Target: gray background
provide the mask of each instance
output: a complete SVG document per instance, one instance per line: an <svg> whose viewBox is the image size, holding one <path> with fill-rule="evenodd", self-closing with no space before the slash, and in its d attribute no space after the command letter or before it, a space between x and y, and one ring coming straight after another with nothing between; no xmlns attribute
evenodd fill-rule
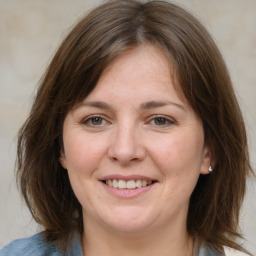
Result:
<svg viewBox="0 0 256 256"><path fill-rule="evenodd" d="M14 176L16 133L26 117L35 91L35 87L52 57L55 50L72 25L86 10L90 9L103 1L81 0L12 0L6 1L0 0L0 109L0 247L15 238L27 236L34 233L38 228L33 222L17 191ZM250 144L250 151L254 169L256 165L256 59L256 0L183 0L176 2L184 6L195 14L209 30L215 39L228 65L238 98L246 120ZM242 231L248 241L245 246L256 255L256 204L255 195L256 182L251 180L241 216L241 225Z"/></svg>

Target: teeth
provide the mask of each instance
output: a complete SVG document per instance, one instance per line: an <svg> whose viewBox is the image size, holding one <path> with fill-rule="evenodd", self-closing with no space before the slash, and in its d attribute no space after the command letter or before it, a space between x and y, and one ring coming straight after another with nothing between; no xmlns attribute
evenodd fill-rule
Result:
<svg viewBox="0 0 256 256"><path fill-rule="evenodd" d="M130 180L126 181L122 180L118 180L114 179L115 180L106 180L106 184L111 187L122 189L133 189L137 188L144 187L153 183L153 181L141 180Z"/></svg>
<svg viewBox="0 0 256 256"><path fill-rule="evenodd" d="M136 187L141 187L142 185L141 180L137 180L135 184Z"/></svg>
<svg viewBox="0 0 256 256"><path fill-rule="evenodd" d="M142 184L141 182L142 186L142 187L147 185L147 181L146 180L142 180Z"/></svg>
<svg viewBox="0 0 256 256"><path fill-rule="evenodd" d="M122 189L126 189L127 187L127 185L125 181L123 180L119 180L118 183L118 188Z"/></svg>
<svg viewBox="0 0 256 256"><path fill-rule="evenodd" d="M113 187L117 188L118 187L118 183L117 180L113 180L112 185L113 183ZM110 182L112 181L110 180L109 180Z"/></svg>
<svg viewBox="0 0 256 256"><path fill-rule="evenodd" d="M113 181L111 180L107 180L107 185L111 186L112 188L113 186Z"/></svg>
<svg viewBox="0 0 256 256"><path fill-rule="evenodd" d="M130 180L126 182L126 188L128 189L132 189L136 188L136 184L134 180Z"/></svg>

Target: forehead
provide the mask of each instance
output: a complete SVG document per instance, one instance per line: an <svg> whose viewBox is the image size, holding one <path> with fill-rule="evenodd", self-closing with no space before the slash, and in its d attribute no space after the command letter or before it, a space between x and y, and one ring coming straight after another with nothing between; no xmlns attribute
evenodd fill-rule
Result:
<svg viewBox="0 0 256 256"><path fill-rule="evenodd" d="M130 49L117 57L106 67L93 91L89 94L87 98L100 94L106 94L107 91L111 91L112 94L116 94L122 87L123 93L133 90L135 95L140 91L146 93L153 89L156 95L160 92L166 91L166 93L171 91L179 97L177 90L178 85L175 67L166 53L161 48L148 44L144 44Z"/></svg>
<svg viewBox="0 0 256 256"><path fill-rule="evenodd" d="M170 60L167 54L159 47L149 44L143 44L129 49L115 58L104 70L102 74L100 79L105 78L107 73L109 73L113 68L118 75L120 72L124 73L125 71L123 68L124 64L126 70L132 72L128 75L146 72L148 71L145 69L162 69L166 71L171 75L174 71L173 65ZM131 69L127 70L127 68L129 65ZM146 75L151 76L151 74L149 73Z"/></svg>

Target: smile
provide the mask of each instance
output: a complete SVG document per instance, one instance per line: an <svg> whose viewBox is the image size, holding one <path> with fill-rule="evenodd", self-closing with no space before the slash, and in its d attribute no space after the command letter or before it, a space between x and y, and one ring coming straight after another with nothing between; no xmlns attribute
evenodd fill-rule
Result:
<svg viewBox="0 0 256 256"><path fill-rule="evenodd" d="M127 180L127 181L120 179L121 180L113 179L109 179L102 182L106 183L105 184L111 187L121 189L134 189L148 186L154 183L154 181L150 180Z"/></svg>

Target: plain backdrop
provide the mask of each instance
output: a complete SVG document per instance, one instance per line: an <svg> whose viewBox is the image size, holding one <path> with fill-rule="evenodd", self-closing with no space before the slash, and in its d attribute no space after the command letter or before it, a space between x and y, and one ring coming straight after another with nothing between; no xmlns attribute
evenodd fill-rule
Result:
<svg viewBox="0 0 256 256"><path fill-rule="evenodd" d="M15 238L24 237L35 233L38 229L17 192L14 174L14 169L17 131L26 118L37 85L56 49L75 21L91 8L103 1L97 0L8 0L10 1L0 0L0 247L4 245ZM250 144L250 151L254 169L256 165L256 59L256 0L182 0L177 2L195 14L208 29L217 43L228 65L237 95L246 120ZM241 230L247 240L245 246L256 256L256 204L255 195L256 181L250 181L241 217Z"/></svg>

